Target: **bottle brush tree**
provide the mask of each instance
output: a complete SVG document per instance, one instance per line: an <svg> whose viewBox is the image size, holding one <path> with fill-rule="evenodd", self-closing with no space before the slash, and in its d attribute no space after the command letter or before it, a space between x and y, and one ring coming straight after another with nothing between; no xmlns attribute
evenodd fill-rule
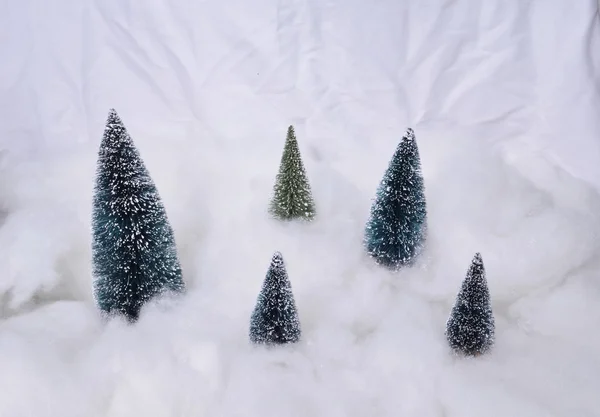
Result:
<svg viewBox="0 0 600 417"><path fill-rule="evenodd" d="M495 323L490 302L490 297L485 275L485 269L480 253L476 253L458 294L446 326L446 335L451 348L456 352L469 356L475 356L485 353L493 346L494 340Z"/></svg>
<svg viewBox="0 0 600 417"><path fill-rule="evenodd" d="M181 267L178 259L173 232L157 190L131 138L116 111L112 108L109 113L99 151L93 202L92 228L93 233L92 244L94 287L94 296L101 311L108 315L122 315L132 322L137 320L143 304L152 298L164 292L178 293L184 290Z"/></svg>
<svg viewBox="0 0 600 417"><path fill-rule="evenodd" d="M295 219L312 220L315 215L315 206L312 195L311 189L301 157L293 126L289 125L285 145L278 172L269 211L273 217L282 220L290 220Z"/></svg>
<svg viewBox="0 0 600 417"><path fill-rule="evenodd" d="M280 252L275 252L270 265L250 321L250 341L257 344L265 344L270 345L292 343L299 341L301 334L300 324L290 283L282 256Z"/></svg>
<svg viewBox="0 0 600 417"><path fill-rule="evenodd" d="M426 204L419 152L413 130L408 128L399 144L391 160L377 191L376 198L372 205L369 219L366 226L364 242L367 252L377 263L393 269L412 262L422 249L426 235Z"/></svg>

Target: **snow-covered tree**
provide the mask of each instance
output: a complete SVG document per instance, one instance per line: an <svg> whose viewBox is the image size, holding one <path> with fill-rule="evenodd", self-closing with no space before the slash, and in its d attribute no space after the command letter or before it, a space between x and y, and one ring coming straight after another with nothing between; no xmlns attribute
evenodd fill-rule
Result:
<svg viewBox="0 0 600 417"><path fill-rule="evenodd" d="M112 108L109 113L99 151L93 202L93 215L92 219L93 233L92 246L93 256L94 294L99 308L107 315L119 314L135 322L144 303L163 292L182 292L184 288L173 232L157 190L131 138L116 111Z"/></svg>
<svg viewBox="0 0 600 417"><path fill-rule="evenodd" d="M490 297L486 279L484 265L480 253L476 253L466 275L447 323L446 334L450 347L455 351L470 356L486 353L494 344L495 323L490 302Z"/></svg>
<svg viewBox="0 0 600 417"><path fill-rule="evenodd" d="M269 345L291 343L299 341L301 334L301 329L290 282L288 276L281 253L275 252L251 317L249 334L251 342L259 344L265 344Z"/></svg>
<svg viewBox="0 0 600 417"><path fill-rule="evenodd" d="M283 154L281 160L272 198L269 209L272 216L281 220L288 220L297 219L312 220L315 215L315 206L312 195L311 189L301 157L300 152L295 134L294 127L290 125L288 129Z"/></svg>
<svg viewBox="0 0 600 417"><path fill-rule="evenodd" d="M423 180L419 153L413 129L408 128L398 146L378 188L376 198L371 208L370 217L366 226L364 242L368 253L377 263L393 269L412 262L422 249L426 235L426 205Z"/></svg>

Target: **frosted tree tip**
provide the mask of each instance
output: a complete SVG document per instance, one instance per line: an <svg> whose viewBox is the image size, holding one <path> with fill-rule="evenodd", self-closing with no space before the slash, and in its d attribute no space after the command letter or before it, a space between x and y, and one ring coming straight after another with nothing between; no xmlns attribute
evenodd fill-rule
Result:
<svg viewBox="0 0 600 417"><path fill-rule="evenodd" d="M276 266L278 267L283 266L283 258L281 252L277 251L273 254L271 265L272 263L272 266Z"/></svg>
<svg viewBox="0 0 600 417"><path fill-rule="evenodd" d="M118 114L114 108L110 108L109 110L108 117L108 124L119 123L117 124L122 124L122 122Z"/></svg>
<svg viewBox="0 0 600 417"><path fill-rule="evenodd" d="M404 138L407 140L414 140L415 138L414 130L411 128L407 128L406 133L405 131Z"/></svg>
<svg viewBox="0 0 600 417"><path fill-rule="evenodd" d="M484 264L483 263L481 254L478 252L477 252L474 257L472 262L475 264L480 265Z"/></svg>

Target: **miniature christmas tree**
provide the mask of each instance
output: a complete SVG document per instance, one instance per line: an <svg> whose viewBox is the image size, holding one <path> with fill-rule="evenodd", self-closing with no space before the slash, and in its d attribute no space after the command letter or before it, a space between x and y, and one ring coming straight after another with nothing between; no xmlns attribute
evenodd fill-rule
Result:
<svg viewBox="0 0 600 417"><path fill-rule="evenodd" d="M300 324L290 283L281 253L275 252L251 317L250 328L250 339L253 343L269 345L291 343L299 341L301 334Z"/></svg>
<svg viewBox="0 0 600 417"><path fill-rule="evenodd" d="M173 232L157 190L130 136L115 110L110 109L99 152L93 203L93 241L92 246L93 258L94 294L99 307L106 315L121 314L131 321L136 321L144 303L163 292L182 292L184 288L181 269L177 255Z"/></svg>
<svg viewBox="0 0 600 417"><path fill-rule="evenodd" d="M412 262L422 249L426 235L426 204L424 192L424 184L421 171L419 154L413 130L409 127L400 142L385 174L378 188L376 198L372 206L369 220L366 226L364 243L368 253L377 263L393 269Z"/></svg>
<svg viewBox="0 0 600 417"><path fill-rule="evenodd" d="M269 210L272 216L281 220L288 220L297 219L312 220L315 215L315 205L312 196L311 190L301 157L293 126L289 126L286 140L278 174L276 180L274 191Z"/></svg>
<svg viewBox="0 0 600 417"><path fill-rule="evenodd" d="M455 351L470 356L483 354L491 348L494 342L495 323L491 308L489 292L485 276L485 271L481 255L476 253L465 278L447 323L446 335L451 348Z"/></svg>

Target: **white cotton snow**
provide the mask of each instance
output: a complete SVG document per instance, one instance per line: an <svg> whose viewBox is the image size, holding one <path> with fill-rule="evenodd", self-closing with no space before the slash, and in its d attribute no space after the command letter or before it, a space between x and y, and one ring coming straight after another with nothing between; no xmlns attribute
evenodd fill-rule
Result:
<svg viewBox="0 0 600 417"><path fill-rule="evenodd" d="M425 417L594 416L600 414L600 261L600 149L600 95L594 85L600 65L600 36L596 2L412 1L274 1L63 1L24 0L10 4L0 16L0 53L7 58L0 68L0 206L3 217L0 232L0 416L72 417L271 416L352 417L375 416ZM109 108L118 110L157 186L174 229L188 294L181 300L166 300L148 305L135 327L118 320L104 324L93 303L91 268L91 208L96 156ZM371 263L360 246L372 197L405 128L413 127L421 155L429 215L427 248L416 266L393 274ZM446 320L475 251L483 256L496 324L496 345L489 355L467 360L451 356L444 334ZM278 249L284 256L302 327L303 342L278 349L255 348L248 343L249 319L272 255ZM268 219L267 209L288 126L293 123L318 212L314 223L282 224Z"/></svg>

